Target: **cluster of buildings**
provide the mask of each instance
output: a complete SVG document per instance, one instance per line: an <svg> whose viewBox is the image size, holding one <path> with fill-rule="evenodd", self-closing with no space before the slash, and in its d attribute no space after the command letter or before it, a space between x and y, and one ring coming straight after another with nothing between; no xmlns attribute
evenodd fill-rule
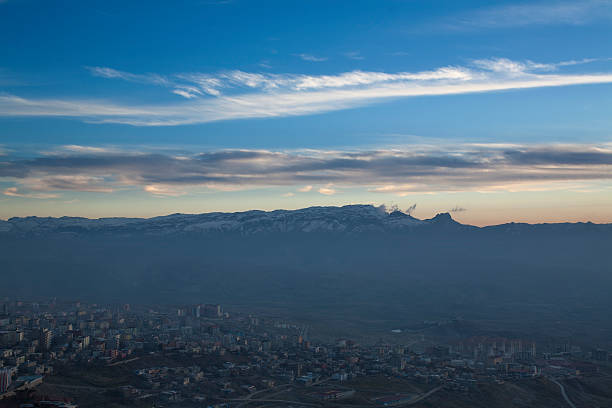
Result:
<svg viewBox="0 0 612 408"><path fill-rule="evenodd" d="M574 346L537 349L535 342L522 339L490 338L485 337L471 338L450 344L438 344L416 341L407 346L381 342L371 345L360 345L346 338L327 343L310 341L307 327L278 319L226 313L220 305L204 304L175 307L165 306L150 307L125 305L105 306L95 304L50 302L43 304L15 301L4 304L0 318L0 399L24 387L34 387L61 365L81 364L92 367L127 363L139 367L132 371L133 381L119 388L123 399L171 403L188 401L208 406L242 398L259 391L276 389L288 385L305 388L324 383L342 384L354 378L373 376L396 376L422 383L466 391L480 382L495 382L541 376L568 376L597 371L596 361L609 361L609 352L600 349L586 353ZM328 390L319 388L308 393L313 399L328 400L351 398L354 390L330 386ZM413 396L404 395L380 399L381 406ZM162 361L174 364L154 363L157 355Z"/></svg>

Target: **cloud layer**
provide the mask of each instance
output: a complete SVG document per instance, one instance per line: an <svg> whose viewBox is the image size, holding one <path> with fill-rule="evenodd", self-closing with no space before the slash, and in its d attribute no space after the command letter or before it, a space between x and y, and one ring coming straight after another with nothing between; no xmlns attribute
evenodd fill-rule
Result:
<svg viewBox="0 0 612 408"><path fill-rule="evenodd" d="M0 116L42 116L75 117L89 122L118 123L140 126L169 126L248 118L265 118L313 114L358 107L396 98L488 92L520 89L588 84L612 83L612 73L562 73L561 69L572 65L585 64L595 60L567 61L555 63L539 63L531 61L514 61L502 58L476 60L470 66L448 66L428 71L388 73L384 72L354 71L331 75L277 74L252 73L241 71L230 71L212 74L204 73L182 73L167 77L156 74L134 74L103 67L88 68L94 75L108 79L116 79L167 88L177 99L161 104L144 103L140 104L73 98L42 99L26 98L8 94L0 94Z"/></svg>
<svg viewBox="0 0 612 408"><path fill-rule="evenodd" d="M295 194L305 193L336 194L346 188L361 187L373 192L402 194L471 191L525 191L564 188L581 188L594 183L609 183L612 179L612 145L498 145L467 144L441 146L422 145L401 149L362 151L332 151L314 150L285 152L262 150L225 150L186 155L177 155L153 153L138 153L99 148L80 148L71 145L60 151L30 159L11 159L7 157L0 159L0 180L14 184L4 191L4 195L37 198L53 198L58 192L69 191L110 193L122 189L138 189L156 196L180 196L198 189L227 191L268 187L282 187L290 189Z"/></svg>
<svg viewBox="0 0 612 408"><path fill-rule="evenodd" d="M443 28L454 30L477 29L487 29L517 27L535 25L582 25L599 21L612 21L612 0L548 1L535 1L485 8L446 19L439 25Z"/></svg>

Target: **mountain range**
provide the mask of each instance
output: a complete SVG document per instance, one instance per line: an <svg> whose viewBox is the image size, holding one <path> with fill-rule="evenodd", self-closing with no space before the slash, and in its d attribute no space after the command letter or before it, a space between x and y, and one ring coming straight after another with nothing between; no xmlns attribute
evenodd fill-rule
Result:
<svg viewBox="0 0 612 408"><path fill-rule="evenodd" d="M17 217L4 221L0 221L0 233L23 234L77 233L142 233L155 235L172 234L182 234L237 233L241 235L280 233L348 233L347 234L422 231L437 228L460 230L497 230L502 229L514 231L540 229L594 229L605 230L612 229L612 224L570 223L532 225L512 223L481 228L457 223L449 213L440 213L430 219L421 220L399 210L388 211L384 206L377 207L372 205L349 205L341 207L312 207L296 210L252 211L229 213L218 212L198 214L175 214L151 218L105 218L93 219L78 217Z"/></svg>

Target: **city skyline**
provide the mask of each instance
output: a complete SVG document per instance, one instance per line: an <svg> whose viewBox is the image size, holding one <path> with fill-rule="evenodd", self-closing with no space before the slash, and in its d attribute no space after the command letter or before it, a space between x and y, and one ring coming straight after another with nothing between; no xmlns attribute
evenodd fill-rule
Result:
<svg viewBox="0 0 612 408"><path fill-rule="evenodd" d="M612 222L612 99L612 58L605 38L611 38L612 2L608 0L515 2L452 1L308 2L185 1L170 10L153 5L146 8L114 2L68 3L63 7L27 0L0 0L1 39L0 86L0 220L16 216L149 217L174 213L288 209L361 203L408 208L416 204L413 214L422 219L447 211L464 224L487 225L508 222Z"/></svg>

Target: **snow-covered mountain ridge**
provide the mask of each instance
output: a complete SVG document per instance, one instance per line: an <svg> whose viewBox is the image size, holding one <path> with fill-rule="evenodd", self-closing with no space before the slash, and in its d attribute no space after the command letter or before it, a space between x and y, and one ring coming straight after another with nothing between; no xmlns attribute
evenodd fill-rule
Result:
<svg viewBox="0 0 612 408"><path fill-rule="evenodd" d="M262 211L258 210L230 213L217 212L197 214L175 214L150 218L107 218L93 219L77 217L17 217L4 221L0 221L0 233L31 233L36 234L70 232L99 232L103 233L130 232L137 232L163 235L181 233L238 233L242 235L249 235L263 233L302 233L325 232L353 233L406 231L428 227L447 228L471 230L479 228L461 224L452 219L450 213L441 213L430 219L421 220L397 210L388 213L385 208L371 205L349 205L340 207L312 207L295 210ZM505 224L486 228L500 228L504 227L515 230L529 224ZM551 225L577 225L575 224L547 224Z"/></svg>
<svg viewBox="0 0 612 408"><path fill-rule="evenodd" d="M296 232L359 232L397 230L408 229L433 223L437 220L421 220L399 211L387 212L384 208L370 205L350 205L341 207L311 207L297 210L251 211L228 213L217 212L198 214L175 214L150 218L107 218L93 219L77 217L17 217L4 221L0 221L0 232L44 233L49 232L70 232L137 231L162 234L167 233L192 232L234 232L244 234Z"/></svg>

